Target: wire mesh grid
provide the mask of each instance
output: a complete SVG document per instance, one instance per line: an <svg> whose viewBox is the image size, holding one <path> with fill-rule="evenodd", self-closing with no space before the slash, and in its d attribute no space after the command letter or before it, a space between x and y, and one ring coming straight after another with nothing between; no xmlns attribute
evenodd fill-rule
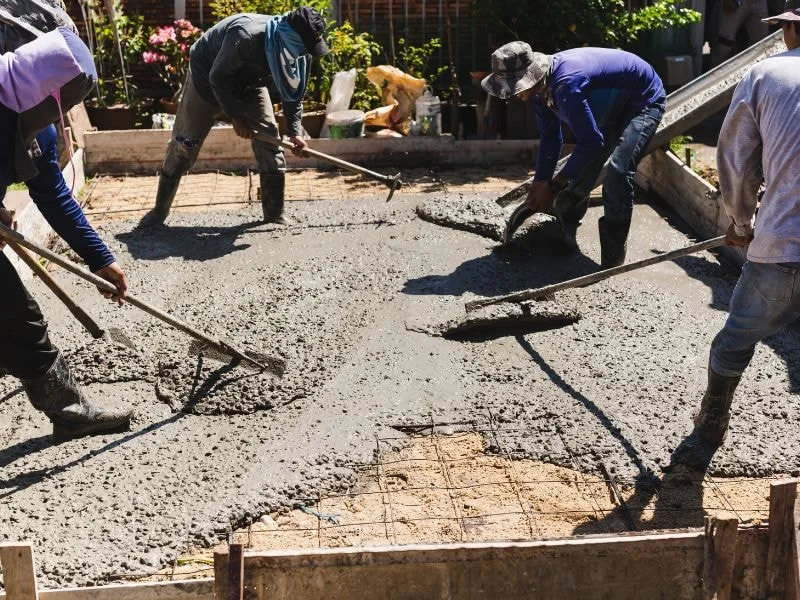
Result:
<svg viewBox="0 0 800 600"><path fill-rule="evenodd" d="M114 175L105 174L96 176L88 182L81 200L86 213L94 223L119 219L137 219L153 208L158 186L158 177L124 174ZM173 204L173 212L204 213L250 205L259 202L259 175L255 172L236 174L217 171L187 174L182 179ZM400 193L417 194L432 192L440 194L490 192L503 193L530 174L528 169L514 165L496 168L488 175L486 169L470 168L438 172L428 169L413 169L403 173L404 186ZM385 197L389 189L381 183L346 172L304 169L287 172L285 197L287 201L340 200L357 197Z"/></svg>
<svg viewBox="0 0 800 600"><path fill-rule="evenodd" d="M651 480L613 476L599 463L594 470L571 468L535 460L505 447L503 435L525 430L501 426L491 414L485 423L435 423L397 427L414 435L376 438L377 460L371 464L356 464L357 483L346 492L326 494L298 501L293 511L260 518L228 533L227 543L239 543L249 550L258 550L492 541L514 541L579 535L702 527L704 515L722 511L735 514L743 525L767 520L769 484L781 476L757 478L720 478L703 475L671 477L667 474ZM156 574L146 574L141 577L160 580L211 576L211 552L196 551ZM568 460L577 466L579 459L570 454Z"/></svg>

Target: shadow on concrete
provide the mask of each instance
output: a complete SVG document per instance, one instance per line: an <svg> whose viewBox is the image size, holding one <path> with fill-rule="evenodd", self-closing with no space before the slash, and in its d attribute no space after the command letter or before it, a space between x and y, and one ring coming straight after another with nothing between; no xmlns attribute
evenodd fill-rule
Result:
<svg viewBox="0 0 800 600"><path fill-rule="evenodd" d="M544 251L530 255L493 252L487 255L466 261L457 267L452 273L444 275L430 275L408 280L402 289L402 293L410 295L429 295L460 296L468 292L481 296L488 297L496 296L538 287L580 276L597 270L597 264L585 255L579 252L567 256Z"/></svg>
<svg viewBox="0 0 800 600"><path fill-rule="evenodd" d="M137 227L128 232L117 234L115 238L126 245L132 257L139 260L158 260L176 256L191 261L205 261L228 255L234 252L249 248L250 244L237 244L237 238L244 233L265 225L262 221L257 221L228 227L200 226L195 227L162 225L145 228Z"/></svg>

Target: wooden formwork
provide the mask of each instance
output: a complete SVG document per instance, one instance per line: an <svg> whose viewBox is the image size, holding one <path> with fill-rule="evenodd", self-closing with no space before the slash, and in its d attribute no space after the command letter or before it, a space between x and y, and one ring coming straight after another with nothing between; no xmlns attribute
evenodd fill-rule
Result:
<svg viewBox="0 0 800 600"><path fill-rule="evenodd" d="M775 481L770 488L769 525L742 528L734 516L707 517L704 530L514 542L405 546L245 553L240 544L231 544L227 551L215 554L215 579L176 582L131 584L89 588L37 591L31 544L0 544L0 557L6 590L0 600L239 600L331 600L365 598L372 600L459 600L544 598L561 600L666 598L708 600L754 599L797 600L800 596L797 479Z"/></svg>

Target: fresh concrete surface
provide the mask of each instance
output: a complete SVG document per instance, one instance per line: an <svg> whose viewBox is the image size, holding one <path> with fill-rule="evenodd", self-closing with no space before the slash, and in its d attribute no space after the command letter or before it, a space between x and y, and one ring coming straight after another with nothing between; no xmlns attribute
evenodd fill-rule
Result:
<svg viewBox="0 0 800 600"><path fill-rule="evenodd" d="M540 253L525 257L494 253L487 238L425 222L415 216L416 205L430 196L399 194L387 205L382 194L356 201L291 202L288 211L296 224L285 229L261 225L259 207L201 215L173 215L164 229L143 232L127 221L107 225L101 230L128 271L132 291L197 326L255 351L285 355L290 367L283 380L186 356L189 339L129 307L115 308L64 272L55 272L103 324L121 327L140 347L135 353L88 338L37 280L30 287L51 322L53 340L70 355L77 374L97 401L123 401L139 412L130 432L55 444L44 418L32 409L12 377L0 380L0 539L28 539L35 544L42 586L71 585L160 568L192 543L212 543L232 528L264 514L348 486L354 479L353 465L373 460L377 438L400 436L390 425L495 419L505 447L537 458L596 473L602 464L615 476L633 479L650 469L655 475L690 428L690 416L703 392L709 344L723 323L736 276L707 252L637 271L575 292L583 318L572 325L516 336L461 343L407 330L409 321L463 315L463 302L479 295L497 295L562 280L594 270L599 256L596 227L601 208L592 208L578 234L582 253L566 259ZM753 475L796 470L800 453L797 400L800 383L800 342L796 330L786 330L762 343L737 393L731 435L712 463L713 473ZM651 206L636 207L629 261L688 244L690 240Z"/></svg>

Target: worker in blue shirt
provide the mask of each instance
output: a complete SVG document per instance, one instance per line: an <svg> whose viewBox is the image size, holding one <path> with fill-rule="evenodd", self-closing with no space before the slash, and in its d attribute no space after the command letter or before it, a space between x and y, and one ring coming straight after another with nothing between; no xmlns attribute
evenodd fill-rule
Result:
<svg viewBox="0 0 800 600"><path fill-rule="evenodd" d="M492 73L482 81L482 86L490 94L505 99L516 96L525 102L532 102L541 136L534 181L524 205L532 212L554 213L563 227L565 247L571 251L576 250L575 232L588 207L589 195L604 165L608 162L603 189L604 216L599 221L602 269L624 264L634 200L634 176L638 165L664 114L667 94L659 77L648 63L633 54L619 50L598 48L577 48L550 55L534 52L526 42L514 41L501 47L492 54ZM563 146L562 123L566 123L575 137L576 145L566 165L556 174L556 166Z"/></svg>

